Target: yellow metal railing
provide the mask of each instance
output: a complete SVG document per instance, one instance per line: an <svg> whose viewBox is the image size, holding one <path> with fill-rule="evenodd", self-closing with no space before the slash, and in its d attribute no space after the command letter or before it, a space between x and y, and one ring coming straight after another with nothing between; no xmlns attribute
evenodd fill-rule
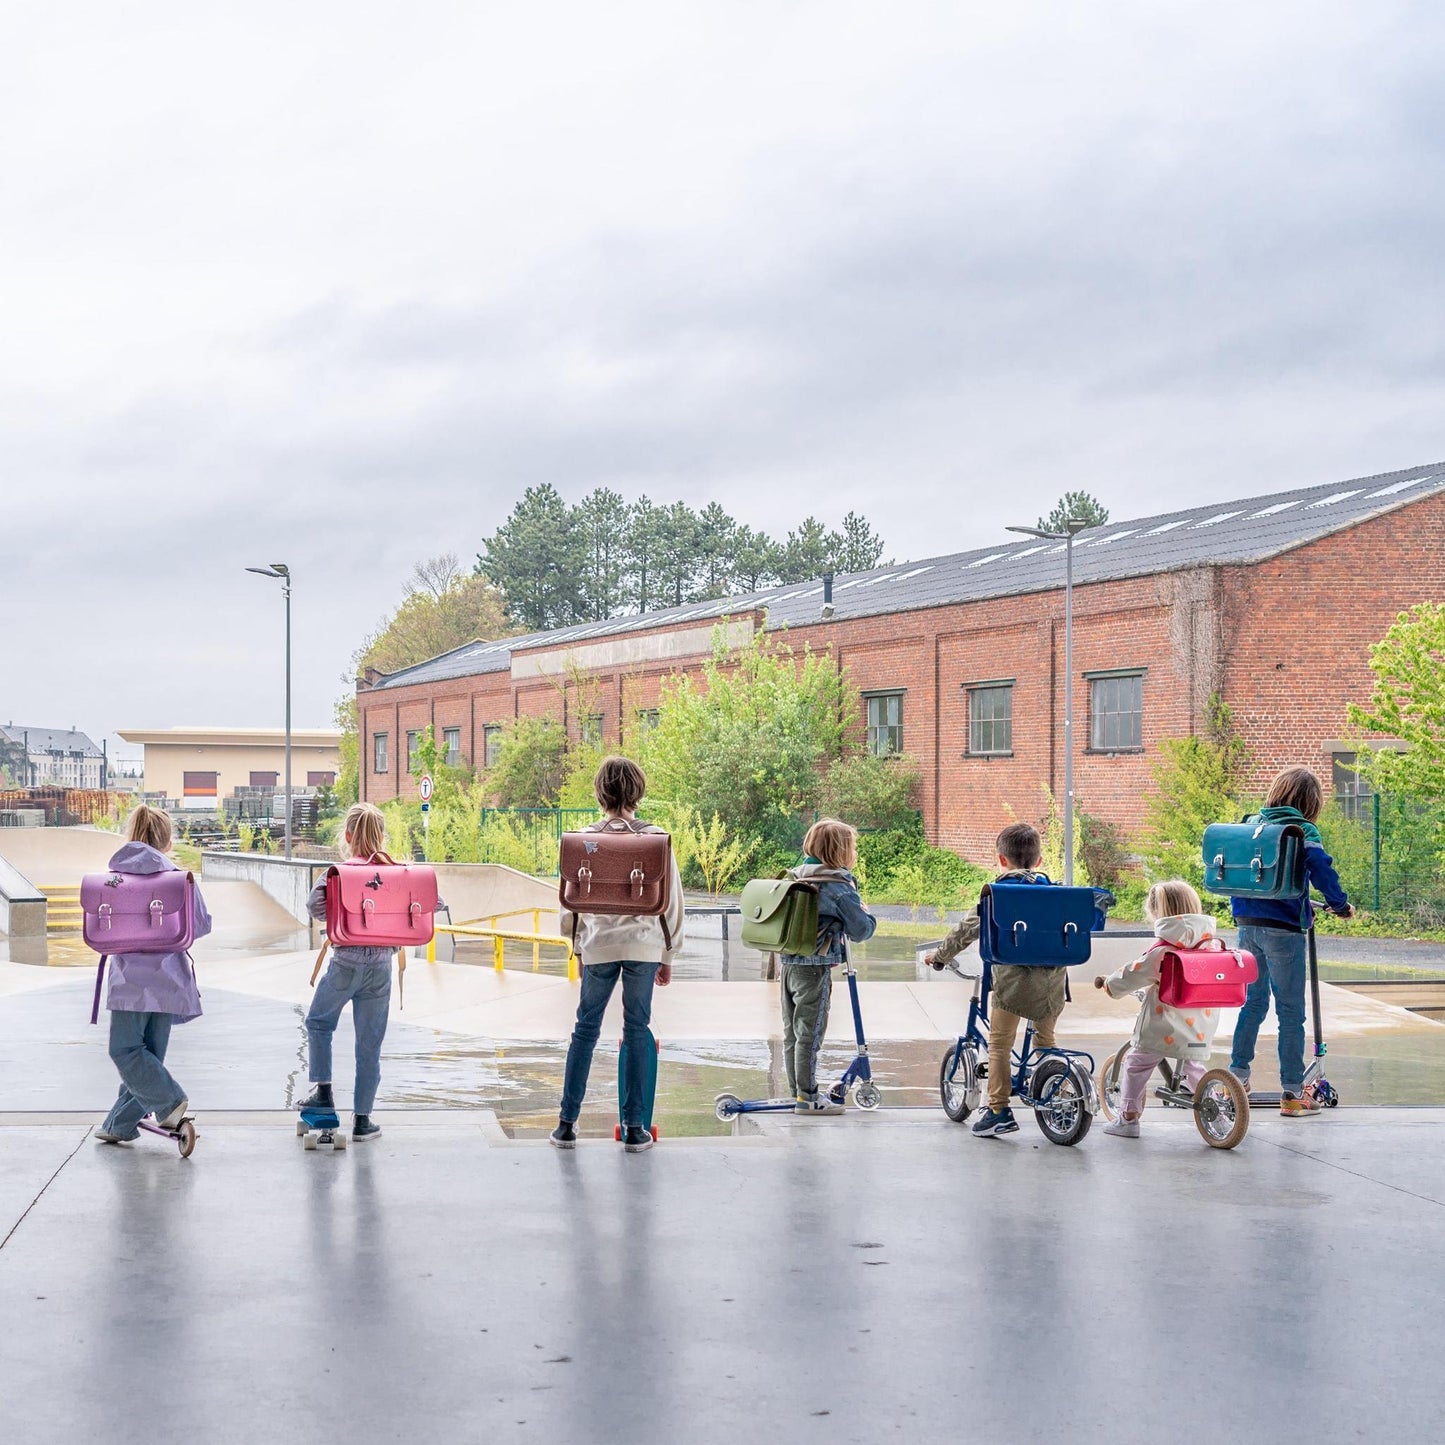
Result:
<svg viewBox="0 0 1445 1445"><path fill-rule="evenodd" d="M541 909L520 909L481 920L459 924L438 924L435 931L456 937L489 938L493 941L494 968L499 972L505 971L505 944L509 941L532 944L533 972L540 970L542 944L558 946L566 950L568 980L576 983L580 976L579 963L570 939L556 934L545 934L540 931ZM534 930L530 932L499 929L493 926L498 919L526 914L534 914ZM435 940L428 947L428 961L435 961Z"/></svg>

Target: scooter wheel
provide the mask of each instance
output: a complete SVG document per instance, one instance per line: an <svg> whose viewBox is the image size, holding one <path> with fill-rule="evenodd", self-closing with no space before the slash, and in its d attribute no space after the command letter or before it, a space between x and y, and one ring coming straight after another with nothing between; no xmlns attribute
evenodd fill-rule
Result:
<svg viewBox="0 0 1445 1445"><path fill-rule="evenodd" d="M614 1126L614 1142L621 1142L622 1136L622 1129L620 1123L615 1125Z"/></svg>
<svg viewBox="0 0 1445 1445"><path fill-rule="evenodd" d="M882 1100L881 1093L875 1085L869 1081L858 1084L854 1091L854 1103L860 1110L871 1111L880 1107Z"/></svg>
<svg viewBox="0 0 1445 1445"><path fill-rule="evenodd" d="M742 1112L742 1101L736 1096L724 1093L715 1097L715 1110L716 1116L720 1121L728 1122Z"/></svg>
<svg viewBox="0 0 1445 1445"><path fill-rule="evenodd" d="M181 1158L188 1158L194 1150L197 1140L197 1134L193 1121L189 1119L183 1119L179 1125L176 1132L179 1151Z"/></svg>

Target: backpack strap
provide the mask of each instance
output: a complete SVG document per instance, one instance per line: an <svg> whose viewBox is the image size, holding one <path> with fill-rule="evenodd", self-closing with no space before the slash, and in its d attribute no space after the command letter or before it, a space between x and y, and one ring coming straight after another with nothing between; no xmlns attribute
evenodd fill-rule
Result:
<svg viewBox="0 0 1445 1445"><path fill-rule="evenodd" d="M396 953L398 964L398 997L399 1009L404 1009L404 976L406 968L406 953L405 946L397 947Z"/></svg>
<svg viewBox="0 0 1445 1445"><path fill-rule="evenodd" d="M330 942L328 938L323 944L317 956L310 980L310 986L315 986L327 953L330 947Z"/></svg>
<svg viewBox="0 0 1445 1445"><path fill-rule="evenodd" d="M108 955L101 954L98 962L92 1012L90 1021L92 1025L97 1024L105 968L108 961Z"/></svg>

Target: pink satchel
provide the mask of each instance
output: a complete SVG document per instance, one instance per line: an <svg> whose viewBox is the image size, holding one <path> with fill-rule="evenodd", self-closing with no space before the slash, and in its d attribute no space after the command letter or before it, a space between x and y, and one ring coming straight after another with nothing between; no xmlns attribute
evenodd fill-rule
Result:
<svg viewBox="0 0 1445 1445"><path fill-rule="evenodd" d="M1243 1006L1248 988L1259 976L1255 957L1246 951L1226 949L1169 949L1164 950L1160 973L1159 996L1161 1003L1173 1007L1192 1008L1211 1007L1230 1008Z"/></svg>
<svg viewBox="0 0 1445 1445"><path fill-rule="evenodd" d="M434 918L438 905L438 886L432 866L399 864L382 852L369 859L350 859L328 870L326 877L327 935L332 946L410 947L427 945L434 936Z"/></svg>
<svg viewBox="0 0 1445 1445"><path fill-rule="evenodd" d="M107 957L120 954L166 954L187 952L194 941L195 918L193 876L189 871L168 870L151 874L108 873L84 875L80 890L84 943L100 954L91 1022L96 1024Z"/></svg>

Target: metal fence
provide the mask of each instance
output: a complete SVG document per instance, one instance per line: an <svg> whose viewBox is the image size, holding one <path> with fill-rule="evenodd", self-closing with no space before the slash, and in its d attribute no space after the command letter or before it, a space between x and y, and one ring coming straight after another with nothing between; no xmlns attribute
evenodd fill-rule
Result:
<svg viewBox="0 0 1445 1445"><path fill-rule="evenodd" d="M1441 839L1445 836L1445 805L1423 806L1385 795L1375 794L1334 801L1320 818L1320 830L1347 892L1357 905L1392 916L1423 929L1445 928L1445 879L1440 856Z"/></svg>

